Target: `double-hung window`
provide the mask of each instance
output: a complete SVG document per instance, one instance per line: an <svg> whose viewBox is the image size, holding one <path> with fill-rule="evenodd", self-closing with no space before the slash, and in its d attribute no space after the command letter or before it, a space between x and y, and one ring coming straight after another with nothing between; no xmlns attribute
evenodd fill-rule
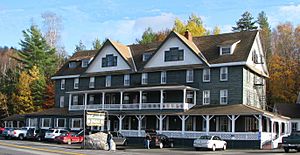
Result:
<svg viewBox="0 0 300 155"><path fill-rule="evenodd" d="M103 57L102 60L102 67L110 67L117 66L117 58L119 57L112 55L114 54L110 54L106 55L106 57Z"/></svg>
<svg viewBox="0 0 300 155"><path fill-rule="evenodd" d="M220 90L220 104L227 104L228 102L228 90L226 89L222 90Z"/></svg>
<svg viewBox="0 0 300 155"><path fill-rule="evenodd" d="M228 67L221 67L220 70L220 81L227 81L228 79Z"/></svg>
<svg viewBox="0 0 300 155"><path fill-rule="evenodd" d="M182 48L180 51L178 47L171 47L169 51L165 51L165 62L172 61L183 61L184 59L184 51Z"/></svg>
<svg viewBox="0 0 300 155"><path fill-rule="evenodd" d="M89 104L94 104L94 100L95 96L93 95L89 95Z"/></svg>
<svg viewBox="0 0 300 155"><path fill-rule="evenodd" d="M221 55L227 55L231 54L231 50L230 46L228 47L221 47Z"/></svg>
<svg viewBox="0 0 300 155"><path fill-rule="evenodd" d="M76 95L74 96L73 97L73 105L78 105L78 96Z"/></svg>
<svg viewBox="0 0 300 155"><path fill-rule="evenodd" d="M42 127L43 128L50 128L51 126L51 118L42 118L41 122L42 121L41 123Z"/></svg>
<svg viewBox="0 0 300 155"><path fill-rule="evenodd" d="M203 105L207 105L210 104L210 90L204 90L203 93Z"/></svg>
<svg viewBox="0 0 300 155"><path fill-rule="evenodd" d="M89 86L89 88L95 88L95 77L90 77Z"/></svg>
<svg viewBox="0 0 300 155"><path fill-rule="evenodd" d="M66 126L66 119L64 118L57 118L56 121L55 127L60 128L65 128Z"/></svg>
<svg viewBox="0 0 300 155"><path fill-rule="evenodd" d="M72 118L72 126L70 127L78 129L82 128L82 119L80 118Z"/></svg>
<svg viewBox="0 0 300 155"><path fill-rule="evenodd" d="M129 74L125 74L124 77L124 86L129 86L130 84L130 75Z"/></svg>
<svg viewBox="0 0 300 155"><path fill-rule="evenodd" d="M84 68L88 67L89 61L88 59L84 59L83 61L82 59L82 68Z"/></svg>
<svg viewBox="0 0 300 155"><path fill-rule="evenodd" d="M78 89L79 87L79 78L75 78L74 81L74 89Z"/></svg>
<svg viewBox="0 0 300 155"><path fill-rule="evenodd" d="M148 73L142 73L142 77L141 81L143 81L140 83L144 84L148 84Z"/></svg>
<svg viewBox="0 0 300 155"><path fill-rule="evenodd" d="M60 96L60 102L59 103L61 104L59 104L62 109L64 106L64 96Z"/></svg>
<svg viewBox="0 0 300 155"><path fill-rule="evenodd" d="M167 74L166 71L162 71L161 74L161 84L166 84L167 80L167 76L166 78Z"/></svg>
<svg viewBox="0 0 300 155"><path fill-rule="evenodd" d="M106 85L104 86L109 87L111 86L111 76L109 75L110 76L106 76Z"/></svg>
<svg viewBox="0 0 300 155"><path fill-rule="evenodd" d="M186 82L189 83L193 82L194 78L194 74L193 70L186 70Z"/></svg>
<svg viewBox="0 0 300 155"><path fill-rule="evenodd" d="M205 68L204 70L203 68L203 82L210 82L210 69L209 68Z"/></svg>
<svg viewBox="0 0 300 155"><path fill-rule="evenodd" d="M64 90L65 88L65 79L61 79L61 90Z"/></svg>

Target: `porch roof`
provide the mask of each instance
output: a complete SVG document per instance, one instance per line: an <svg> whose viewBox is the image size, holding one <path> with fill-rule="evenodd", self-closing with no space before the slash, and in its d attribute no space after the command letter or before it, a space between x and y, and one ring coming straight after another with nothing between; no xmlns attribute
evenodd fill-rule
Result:
<svg viewBox="0 0 300 155"><path fill-rule="evenodd" d="M287 117L263 110L255 107L242 104L232 104L230 105L215 105L195 106L189 110L184 112L183 114L188 115L263 115L268 116L274 118L285 119L289 119L291 118Z"/></svg>
<svg viewBox="0 0 300 155"><path fill-rule="evenodd" d="M35 112L27 114L25 114L26 117L30 117L41 116L41 117L43 116L47 117L48 116L56 116L60 117L60 116L62 117L67 116L71 116L78 115L78 113L71 112L67 109L69 108L51 108L43 111Z"/></svg>
<svg viewBox="0 0 300 155"><path fill-rule="evenodd" d="M4 121L24 121L24 115L19 114L16 114L9 116L0 120Z"/></svg>
<svg viewBox="0 0 300 155"><path fill-rule="evenodd" d="M171 85L148 85L136 87L125 87L119 88L121 87L111 88L113 87L99 89L95 90L90 90L74 91L70 91L65 93L72 94L77 94L92 93L109 92L125 92L142 91L149 91L166 90L181 90L185 89L189 90L193 90L197 91L199 89L184 85L179 85L173 84L175 85L169 84Z"/></svg>

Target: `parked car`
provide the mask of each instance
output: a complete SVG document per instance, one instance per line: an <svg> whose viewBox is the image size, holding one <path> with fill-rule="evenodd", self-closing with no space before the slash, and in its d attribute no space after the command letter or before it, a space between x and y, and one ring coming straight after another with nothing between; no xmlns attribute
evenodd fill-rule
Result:
<svg viewBox="0 0 300 155"><path fill-rule="evenodd" d="M80 131L80 133L68 132L66 133L64 133L59 136L55 137L55 141L60 144L62 143L66 144L66 143L70 144L75 143L81 143L83 140L84 139L83 134L82 135Z"/></svg>
<svg viewBox="0 0 300 155"><path fill-rule="evenodd" d="M2 136L6 138L4 139L11 139L11 135L13 132L14 128L5 128L2 133Z"/></svg>
<svg viewBox="0 0 300 155"><path fill-rule="evenodd" d="M201 137L195 140L194 141L193 145L196 150L200 150L201 148L210 149L213 151L215 151L217 149L221 149L226 150L227 148L227 142L223 140L221 140L221 138L217 136L201 136Z"/></svg>
<svg viewBox="0 0 300 155"><path fill-rule="evenodd" d="M5 129L6 128L0 127L0 136L1 136L3 132Z"/></svg>
<svg viewBox="0 0 300 155"><path fill-rule="evenodd" d="M45 140L53 140L56 138L54 137L61 136L59 135L69 132L67 130L63 129L48 129L50 130L46 131L45 136Z"/></svg>
<svg viewBox="0 0 300 155"><path fill-rule="evenodd" d="M111 131L113 141L115 142L116 146L127 146L128 144L128 139L119 132L113 131ZM106 133L108 132L103 132Z"/></svg>
<svg viewBox="0 0 300 155"><path fill-rule="evenodd" d="M149 134L151 137L150 147L158 147L160 148L169 147L173 148L174 146L174 141L175 140L171 139L165 135L161 134L157 134L156 130L153 130L149 129L144 131Z"/></svg>
<svg viewBox="0 0 300 155"><path fill-rule="evenodd" d="M283 137L282 141L282 145L285 152L288 153L290 149L294 149L298 151L296 152L300 152L300 131L294 131L296 132L292 132L290 136L284 137Z"/></svg>
<svg viewBox="0 0 300 155"><path fill-rule="evenodd" d="M31 128L29 127L23 127L25 128L18 129L14 129L12 134L11 135L12 138L17 138L21 140L24 140L22 139L26 138L27 131Z"/></svg>
<svg viewBox="0 0 300 155"><path fill-rule="evenodd" d="M31 129L28 129L26 135L26 139L30 140L34 140L35 138L36 133L37 129L33 128L29 128Z"/></svg>
<svg viewBox="0 0 300 155"><path fill-rule="evenodd" d="M38 129L34 132L36 133L33 139L33 140L42 141L45 139L45 135L48 130L49 129Z"/></svg>

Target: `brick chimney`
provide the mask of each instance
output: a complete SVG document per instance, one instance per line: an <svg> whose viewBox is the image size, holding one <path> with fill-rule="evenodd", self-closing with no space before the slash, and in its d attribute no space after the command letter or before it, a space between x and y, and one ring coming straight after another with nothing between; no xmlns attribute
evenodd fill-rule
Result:
<svg viewBox="0 0 300 155"><path fill-rule="evenodd" d="M184 35L186 38L187 39L190 41L194 40L193 39L192 34L187 30L186 30Z"/></svg>

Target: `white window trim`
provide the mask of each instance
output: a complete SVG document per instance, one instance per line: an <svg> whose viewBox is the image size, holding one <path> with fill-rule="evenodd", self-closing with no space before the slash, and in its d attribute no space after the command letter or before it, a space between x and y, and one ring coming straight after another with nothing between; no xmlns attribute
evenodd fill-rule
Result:
<svg viewBox="0 0 300 155"><path fill-rule="evenodd" d="M226 89L222 89L224 90L220 90L220 104L223 105L228 104L228 90ZM222 97L226 97L226 103L223 103L222 101ZM222 96L222 92L225 91L226 92L226 96Z"/></svg>
<svg viewBox="0 0 300 155"><path fill-rule="evenodd" d="M89 60L86 60L85 59L81 61L81 67L84 68L88 67L89 63ZM87 64L85 66L84 63L86 61L87 61Z"/></svg>
<svg viewBox="0 0 300 155"><path fill-rule="evenodd" d="M144 84L148 84L148 73L142 73L141 82L141 84L146 85Z"/></svg>
<svg viewBox="0 0 300 155"><path fill-rule="evenodd" d="M210 78L211 80L210 75L210 68L206 68L204 69L203 70L203 74L202 72L203 78L202 76L203 82L210 82ZM203 77L205 77L204 70L207 70L208 71L208 75L209 79L207 80Z"/></svg>
<svg viewBox="0 0 300 155"><path fill-rule="evenodd" d="M165 71L161 71L161 84L166 84L167 82L167 72Z"/></svg>
<svg viewBox="0 0 300 155"><path fill-rule="evenodd" d="M65 104L64 105L65 101L65 97L64 96L60 96L60 99L59 104L60 108L63 108Z"/></svg>
<svg viewBox="0 0 300 155"><path fill-rule="evenodd" d="M55 127L58 128L66 128L66 118L57 118L56 120ZM65 120L64 121L64 126L63 127L59 127L58 125L58 121L61 119Z"/></svg>
<svg viewBox="0 0 300 155"><path fill-rule="evenodd" d="M220 81L228 81L228 67L221 67L220 70ZM222 79L222 71L225 71L226 75L226 78L224 79Z"/></svg>
<svg viewBox="0 0 300 155"><path fill-rule="evenodd" d="M80 118L72 118L71 121L71 129L74 130L80 130L82 127L82 119ZM74 122L80 120L80 127L78 128L77 126L75 129L74 125Z"/></svg>
<svg viewBox="0 0 300 155"><path fill-rule="evenodd" d="M78 89L79 87L79 78L75 78L74 81L74 89ZM77 87L76 85L77 83Z"/></svg>
<svg viewBox="0 0 300 155"><path fill-rule="evenodd" d="M194 82L194 70L192 69L188 70L186 70L186 81L187 83L191 83ZM189 77L190 74L188 73L191 73L191 81Z"/></svg>
<svg viewBox="0 0 300 155"><path fill-rule="evenodd" d="M124 77L124 86L130 86L130 74L125 74ZM129 82L126 82L127 81Z"/></svg>
<svg viewBox="0 0 300 155"><path fill-rule="evenodd" d="M203 105L209 105L210 103L210 90L203 90ZM208 92L208 103L205 102L205 93Z"/></svg>
<svg viewBox="0 0 300 155"><path fill-rule="evenodd" d="M95 77L90 77L89 86L89 88L95 88Z"/></svg>
<svg viewBox="0 0 300 155"><path fill-rule="evenodd" d="M112 79L111 75L107 75L109 76L106 76L106 80L105 85L107 87L111 87L111 81Z"/></svg>
<svg viewBox="0 0 300 155"><path fill-rule="evenodd" d="M228 46L220 46L220 55L231 55L233 52L232 53L233 49L232 51L232 46L230 45ZM223 48L229 48L230 53L223 53Z"/></svg>
<svg viewBox="0 0 300 155"><path fill-rule="evenodd" d="M50 118L42 118L41 121L41 128L46 129L52 128L51 127L52 119ZM44 123L45 119L51 120L49 122L49 126L44 126Z"/></svg>
<svg viewBox="0 0 300 155"><path fill-rule="evenodd" d="M74 95L72 99L73 103L73 105L78 105L79 101L78 100L78 96L76 95ZM74 104L75 99L75 97L77 101L76 102L78 103Z"/></svg>
<svg viewBox="0 0 300 155"><path fill-rule="evenodd" d="M61 90L65 90L65 79L61 79Z"/></svg>

